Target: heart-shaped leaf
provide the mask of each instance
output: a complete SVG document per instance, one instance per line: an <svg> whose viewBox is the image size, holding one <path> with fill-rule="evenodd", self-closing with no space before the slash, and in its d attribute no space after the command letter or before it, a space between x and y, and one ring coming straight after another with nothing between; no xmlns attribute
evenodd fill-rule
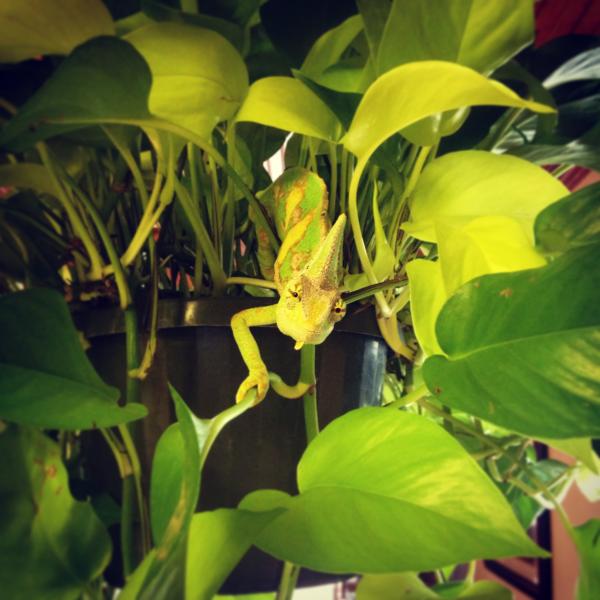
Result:
<svg viewBox="0 0 600 600"><path fill-rule="evenodd" d="M167 429L159 441L153 465L151 487L151 520L156 546L137 569L122 594L123 599L153 599L183 597L186 547L189 526L198 501L200 488L201 454L208 431L209 422L195 417L175 389L170 387L178 422Z"/></svg>
<svg viewBox="0 0 600 600"><path fill-rule="evenodd" d="M197 513L192 519L188 542L186 576L186 598L197 600L212 600L226 578L250 547L261 532L277 515L281 514L282 509L265 512L256 512L237 509L219 509L219 510Z"/></svg>
<svg viewBox="0 0 600 600"><path fill-rule="evenodd" d="M246 121L258 123L286 131L293 132L330 141L337 141L342 134L342 126L333 112L318 96L299 80L289 77L267 77L254 82L250 87L248 94L237 116L237 121L242 122Z"/></svg>
<svg viewBox="0 0 600 600"><path fill-rule="evenodd" d="M468 67L441 61L422 61L399 66L379 77L366 91L354 117L351 126L342 141L346 148L357 156L362 164L390 136L425 117L466 106L493 105L523 108L542 113L550 113L554 110L539 103L523 100L507 87L495 81L491 81Z"/></svg>
<svg viewBox="0 0 600 600"><path fill-rule="evenodd" d="M491 2L487 0L458 0L425 3L419 0L396 0L393 4L387 21L377 57L378 72L383 73L396 66L410 62L429 60L443 60L467 66L483 74L489 74L531 41L534 31L533 0L507 0L501 3Z"/></svg>
<svg viewBox="0 0 600 600"><path fill-rule="evenodd" d="M435 160L424 169L410 201L411 215L410 221L401 226L412 236L425 241L438 242L435 227L436 221L448 225L461 226L479 216L503 216L518 220L522 225L530 240L533 241L533 223L538 213L547 206L567 194L567 189L562 183L540 167L518 158L481 151L462 151L447 154Z"/></svg>
<svg viewBox="0 0 600 600"><path fill-rule="evenodd" d="M562 252L571 248L600 242L600 182L579 190L544 209L538 216L535 223L535 235L537 243L545 250L549 252Z"/></svg>
<svg viewBox="0 0 600 600"><path fill-rule="evenodd" d="M0 418L24 424L45 428L70 429L86 429L111 426L140 418L148 414L144 405L131 403L121 407L116 403L120 392L102 381L85 355L81 342L74 327L66 304L59 294L50 290L35 289L0 297L0 412Z"/></svg>
<svg viewBox="0 0 600 600"><path fill-rule="evenodd" d="M441 402L512 430L535 437L564 438L600 435L600 265L597 246L588 246L566 253L544 268L507 274L487 275L463 285L443 308L437 323L437 338L447 357L435 356L428 358L423 367L424 378L429 388Z"/></svg>
<svg viewBox="0 0 600 600"><path fill-rule="evenodd" d="M243 59L233 46L222 36L211 30L178 23L157 23L132 32L126 38L140 53L147 62L152 73L152 85L149 98L149 111L155 115L177 124L208 140L216 124L232 117L240 106L248 90L248 74Z"/></svg>
<svg viewBox="0 0 600 600"><path fill-rule="evenodd" d="M141 55L127 42L111 37L99 37L77 47L56 70L52 76L28 101L19 111L0 131L0 144L14 150L26 149L37 141L87 125L120 120L150 119L147 102L152 80L150 70Z"/></svg>
<svg viewBox="0 0 600 600"><path fill-rule="evenodd" d="M113 35L115 31L113 22L109 12L101 0L86 0L85 4L78 0L49 1L45 0L4 0L0 5L0 29L2 33L0 40L0 62L17 62L42 55L67 55L77 46L91 38L104 35Z"/></svg>
<svg viewBox="0 0 600 600"><path fill-rule="evenodd" d="M384 408L364 408L350 412L332 422L308 447L298 466L299 496L291 497L276 491L261 491L250 494L241 502L241 508L260 511L283 507L289 509L272 522L258 538L259 547L277 557L314 569L330 572L382 573L409 570L421 571L482 557L544 554L526 536L502 495L457 441L436 424L424 417Z"/></svg>
<svg viewBox="0 0 600 600"><path fill-rule="evenodd" d="M0 537L0 581L3 597L16 599L43 598L47 600L74 600L80 598L89 584L100 576L109 562L111 550L110 537L89 503L75 501L70 493L68 475L60 457L60 451L56 443L37 430L12 425L0 432L0 527L3 533Z"/></svg>

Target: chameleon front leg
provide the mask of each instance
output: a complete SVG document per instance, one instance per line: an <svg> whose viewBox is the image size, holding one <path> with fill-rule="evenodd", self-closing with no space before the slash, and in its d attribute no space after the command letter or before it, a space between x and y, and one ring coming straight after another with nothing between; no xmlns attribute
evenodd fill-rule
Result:
<svg viewBox="0 0 600 600"><path fill-rule="evenodd" d="M269 388L269 377L266 366L262 359L259 348L251 332L249 327L276 324L276 305L270 306L253 308L244 310L234 315L231 320L231 325L235 340L245 363L249 370L249 374L239 387L236 396L236 403L241 402L249 390L256 388L257 391L255 405L263 400Z"/></svg>

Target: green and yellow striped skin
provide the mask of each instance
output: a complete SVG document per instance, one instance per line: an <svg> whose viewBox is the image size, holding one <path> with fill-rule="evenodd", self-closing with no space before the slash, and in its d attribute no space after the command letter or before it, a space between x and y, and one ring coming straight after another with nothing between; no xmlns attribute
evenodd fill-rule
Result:
<svg viewBox="0 0 600 600"><path fill-rule="evenodd" d="M276 305L245 310L235 315L232 320L232 328L239 349L249 370L249 376L239 387L236 398L239 403L250 389L257 388L257 402L263 399L268 387L268 374L257 345L250 331L249 327L276 323L281 332L293 338L298 350L304 344L319 344L329 335L335 323L345 315L345 306L341 299L342 261L342 249L346 217L341 215L332 228L327 214L328 196L325 184L318 175L302 168L295 168L287 171L272 184L259 198L282 243L277 256L269 243L267 233L257 225L259 266L264 277L275 282L280 298Z"/></svg>

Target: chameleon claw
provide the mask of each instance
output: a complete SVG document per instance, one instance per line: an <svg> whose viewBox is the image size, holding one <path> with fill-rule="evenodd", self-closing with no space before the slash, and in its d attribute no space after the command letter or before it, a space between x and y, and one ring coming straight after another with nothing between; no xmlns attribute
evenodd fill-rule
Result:
<svg viewBox="0 0 600 600"><path fill-rule="evenodd" d="M254 406L260 403L265 397L269 388L269 379L267 371L252 371L239 387L236 394L236 404L237 404L243 401L250 390L256 389L256 397L254 402Z"/></svg>
<svg viewBox="0 0 600 600"><path fill-rule="evenodd" d="M300 341L296 341L294 348L295 350L299 350L303 347L304 343L305 342Z"/></svg>

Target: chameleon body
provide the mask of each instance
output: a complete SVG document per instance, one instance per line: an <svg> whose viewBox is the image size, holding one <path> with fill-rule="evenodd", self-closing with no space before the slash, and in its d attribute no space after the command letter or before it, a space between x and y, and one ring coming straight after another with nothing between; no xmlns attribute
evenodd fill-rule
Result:
<svg viewBox="0 0 600 600"><path fill-rule="evenodd" d="M276 323L279 330L296 341L295 349L300 349L303 344L319 344L328 336L334 325L345 315L345 306L341 298L342 250L346 217L341 215L332 228L327 214L328 196L325 184L319 176L301 167L285 171L260 197L261 204L274 225L282 244L276 255L269 242L267 233L256 225L259 266L264 277L274 281L280 297L278 303L271 306L248 309L234 315L231 322L234 337L249 371L249 375L240 386L236 395L236 402L240 402L251 388L257 388L256 404L263 399L269 387L269 376L258 347L249 327Z"/></svg>

